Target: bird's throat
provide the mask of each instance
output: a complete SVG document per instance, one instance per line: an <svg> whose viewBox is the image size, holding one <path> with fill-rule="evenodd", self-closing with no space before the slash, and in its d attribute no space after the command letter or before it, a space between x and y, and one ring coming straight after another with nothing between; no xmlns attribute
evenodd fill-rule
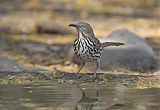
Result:
<svg viewBox="0 0 160 110"><path fill-rule="evenodd" d="M84 37L83 33L80 31L79 30L78 35L79 39L83 39Z"/></svg>
<svg viewBox="0 0 160 110"><path fill-rule="evenodd" d="M81 39L86 39L87 37L84 33L79 30L78 33L78 38Z"/></svg>

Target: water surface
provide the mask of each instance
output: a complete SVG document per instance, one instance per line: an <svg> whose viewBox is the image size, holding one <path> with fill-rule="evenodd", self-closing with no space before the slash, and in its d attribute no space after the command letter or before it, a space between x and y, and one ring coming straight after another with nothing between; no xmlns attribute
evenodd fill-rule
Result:
<svg viewBox="0 0 160 110"><path fill-rule="evenodd" d="M49 83L51 84L41 83L43 84L34 84L12 85L6 85L0 86L0 110L160 110L160 89L151 88L147 89L136 89L130 88L130 89L115 87L106 87L105 85L89 84L77 85L53 84Z"/></svg>

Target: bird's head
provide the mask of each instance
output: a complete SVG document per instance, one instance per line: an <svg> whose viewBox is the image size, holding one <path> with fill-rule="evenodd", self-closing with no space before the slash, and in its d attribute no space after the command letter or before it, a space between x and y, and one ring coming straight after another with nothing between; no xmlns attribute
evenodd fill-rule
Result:
<svg viewBox="0 0 160 110"><path fill-rule="evenodd" d="M92 28L91 25L85 22L80 22L76 24L70 24L69 26L75 27L77 30L79 34L80 32L83 36L84 37L90 37L94 36L94 33Z"/></svg>

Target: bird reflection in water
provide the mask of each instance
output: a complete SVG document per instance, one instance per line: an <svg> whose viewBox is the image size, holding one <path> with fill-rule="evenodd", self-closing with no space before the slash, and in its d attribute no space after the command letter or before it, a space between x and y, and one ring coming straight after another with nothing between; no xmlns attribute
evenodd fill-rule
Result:
<svg viewBox="0 0 160 110"><path fill-rule="evenodd" d="M96 108L97 110L99 108L100 110L101 106L100 93L100 92L98 88L97 87L96 83L94 83L95 93L96 91L95 97L91 97L87 96L84 90L78 85L77 85L80 90L82 91L82 97L78 102L76 105L75 110L92 110Z"/></svg>

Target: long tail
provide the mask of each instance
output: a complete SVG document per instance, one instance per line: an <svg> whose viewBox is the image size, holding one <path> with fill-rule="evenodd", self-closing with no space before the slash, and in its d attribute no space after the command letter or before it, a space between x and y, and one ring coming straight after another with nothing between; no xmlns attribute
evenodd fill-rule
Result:
<svg viewBox="0 0 160 110"><path fill-rule="evenodd" d="M105 42L100 44L103 46L101 47L105 48L103 47L114 46L126 45L124 43L116 42Z"/></svg>

